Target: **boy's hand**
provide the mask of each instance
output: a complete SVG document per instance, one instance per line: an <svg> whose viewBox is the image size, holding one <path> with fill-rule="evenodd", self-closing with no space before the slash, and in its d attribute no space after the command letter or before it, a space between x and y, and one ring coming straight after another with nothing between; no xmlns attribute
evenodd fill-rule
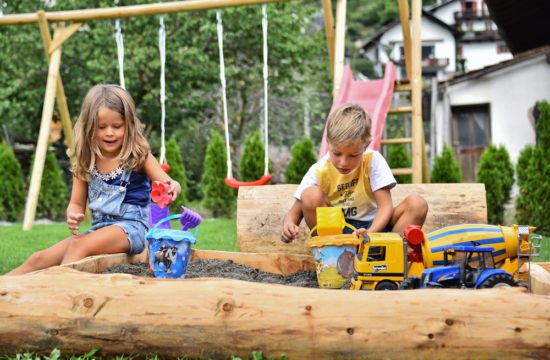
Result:
<svg viewBox="0 0 550 360"><path fill-rule="evenodd" d="M84 214L82 213L69 213L67 216L67 221L68 227L70 231L73 235L77 235L77 231L79 230L79 226L80 222L84 219Z"/></svg>
<svg viewBox="0 0 550 360"><path fill-rule="evenodd" d="M291 223L285 223L283 226L283 230L281 234L281 240L286 243L290 243L291 242L296 238L300 231L300 227L295 224Z"/></svg>

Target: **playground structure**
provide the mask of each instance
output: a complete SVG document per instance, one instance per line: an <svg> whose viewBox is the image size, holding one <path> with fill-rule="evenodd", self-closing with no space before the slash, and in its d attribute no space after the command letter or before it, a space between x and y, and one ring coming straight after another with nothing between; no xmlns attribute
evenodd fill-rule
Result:
<svg viewBox="0 0 550 360"><path fill-rule="evenodd" d="M17 277L0 276L0 348L7 352L30 351L47 354L55 347L63 351L81 353L102 346L102 355L135 354L144 357L152 354L174 358L179 356L225 358L232 356L248 357L255 350L261 350L267 356L297 358L400 358L423 357L447 358L464 357L493 357L506 347L506 356L544 358L550 349L548 334L550 282L547 265L533 267L533 295L516 288L484 290L465 295L462 290L424 290L401 292L357 292L317 289L308 289L217 279L190 279L182 281L137 278L122 274L100 275L101 270L115 264L147 261L149 253L133 256L122 254L93 257L71 264ZM279 240L281 218L291 205L294 185L240 187L237 211L237 236L241 253L192 250L191 258L228 260L274 273L288 275L300 270L315 270L315 265L305 244L305 232L289 246ZM39 23L50 62L37 156L45 152L55 97L60 108L67 109L59 71L62 44L87 20L146 15L261 3L257 0L213 1L200 0L104 9L0 16L0 24ZM482 184L414 184L397 186L392 192L394 202L399 203L407 193L416 192L429 201L430 211L424 228L427 232L453 223L487 223L485 192ZM421 0L412 0L412 28L409 23L408 0L399 0L409 81L396 84L393 89L411 91L411 107L392 111L412 113L413 131L411 141L413 150L413 182L420 183L422 178L420 31ZM336 1L336 27L333 23L331 0L323 0L329 55L333 72L334 94L338 94L344 70L344 48L345 0ZM35 163L25 216L25 228L32 225L42 170L43 158ZM47 22L77 21L68 27L59 24L51 40ZM69 114L61 111L67 142L71 146Z"/></svg>
<svg viewBox="0 0 550 360"><path fill-rule="evenodd" d="M421 109L422 86L421 81L421 45L420 40L421 0L413 0L409 11L409 0L398 0L404 43L404 50L407 78L394 85L391 72L386 72L383 89L379 87L377 81L362 83L351 80L351 73L344 66L344 53L346 13L346 0L336 0L336 15L334 19L332 1L322 0L324 13L326 36L333 81L333 93L336 105L338 101L358 101L363 104L374 103L375 107L365 105L368 111L374 114L373 128L378 134L373 145L410 143L412 152L412 167L408 169L393 169L395 175L411 174L413 183L428 182L426 153L424 149ZM61 54L62 44L75 34L86 21L101 19L116 19L134 16L142 16L221 8L264 3L279 2L289 0L193 0L110 8L49 12L39 11L35 13L5 15L0 18L0 25L11 25L38 24L39 26L49 64L48 75L36 152L25 209L23 230L31 230L34 221L52 120L54 103L57 99L66 145L71 149L74 145L71 120L60 74ZM379 140L387 112L391 114L411 114L412 124L412 136L408 138ZM388 109L392 91L401 92L410 92L411 106ZM256 185L266 183L270 177L267 170L260 180L244 185ZM236 187L244 184L234 179L228 172L227 184ZM56 27L52 38L49 28L50 23L55 23ZM264 69L264 83L267 82ZM228 147L229 140L226 135L226 143ZM64 22L72 22L67 27Z"/></svg>

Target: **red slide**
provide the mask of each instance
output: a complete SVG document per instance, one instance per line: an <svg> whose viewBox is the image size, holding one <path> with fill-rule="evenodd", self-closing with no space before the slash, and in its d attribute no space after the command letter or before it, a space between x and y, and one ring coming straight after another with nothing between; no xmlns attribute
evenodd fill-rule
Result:
<svg viewBox="0 0 550 360"><path fill-rule="evenodd" d="M351 68L347 65L344 66L343 73L338 95L332 105L330 113L340 105L346 103L356 103L360 105L370 114L372 121L372 130L371 128L372 141L368 148L375 150L379 150L387 113L391 105L394 83L396 78L394 65L391 61L386 63L384 78L382 79L364 81L360 80L354 80ZM326 138L326 125L318 155L319 159L328 152L328 146Z"/></svg>

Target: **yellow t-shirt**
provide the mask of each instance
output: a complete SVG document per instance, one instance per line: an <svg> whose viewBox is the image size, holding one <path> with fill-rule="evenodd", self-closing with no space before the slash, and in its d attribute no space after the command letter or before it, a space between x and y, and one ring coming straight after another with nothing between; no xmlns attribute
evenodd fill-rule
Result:
<svg viewBox="0 0 550 360"><path fill-rule="evenodd" d="M373 192L382 188L395 186L396 182L387 163L380 153L368 149L363 155L359 166L348 174L341 174L331 162L328 154L310 168L293 196L300 200L303 190L311 186L318 185L327 196L332 206L343 208L345 218L364 221L372 221L376 215L377 207Z"/></svg>

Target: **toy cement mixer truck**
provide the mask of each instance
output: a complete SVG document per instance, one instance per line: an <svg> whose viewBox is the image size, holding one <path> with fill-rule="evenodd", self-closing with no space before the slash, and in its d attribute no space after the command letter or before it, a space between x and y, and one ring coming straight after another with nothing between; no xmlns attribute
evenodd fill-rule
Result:
<svg viewBox="0 0 550 360"><path fill-rule="evenodd" d="M518 282L527 281L528 272L520 273L520 268L540 251L540 236L532 233L535 228L530 226L501 226L481 224L465 224L445 227L427 234L423 233L419 226L410 226L406 228L402 237L395 233L368 233L357 244L356 251L353 257L353 275L351 275L351 289L362 290L395 290L404 279L414 276L421 277L424 269L444 265L444 253L446 249L456 246L476 246L493 248L492 253L496 267L504 270L513 275ZM318 208L317 228L312 230L312 235L317 229L317 236L312 237L309 246L315 249L321 247L325 236L329 243L337 244L344 242L352 245L353 234L342 234L342 230L347 226L339 208ZM351 241L342 241L347 237Z"/></svg>

